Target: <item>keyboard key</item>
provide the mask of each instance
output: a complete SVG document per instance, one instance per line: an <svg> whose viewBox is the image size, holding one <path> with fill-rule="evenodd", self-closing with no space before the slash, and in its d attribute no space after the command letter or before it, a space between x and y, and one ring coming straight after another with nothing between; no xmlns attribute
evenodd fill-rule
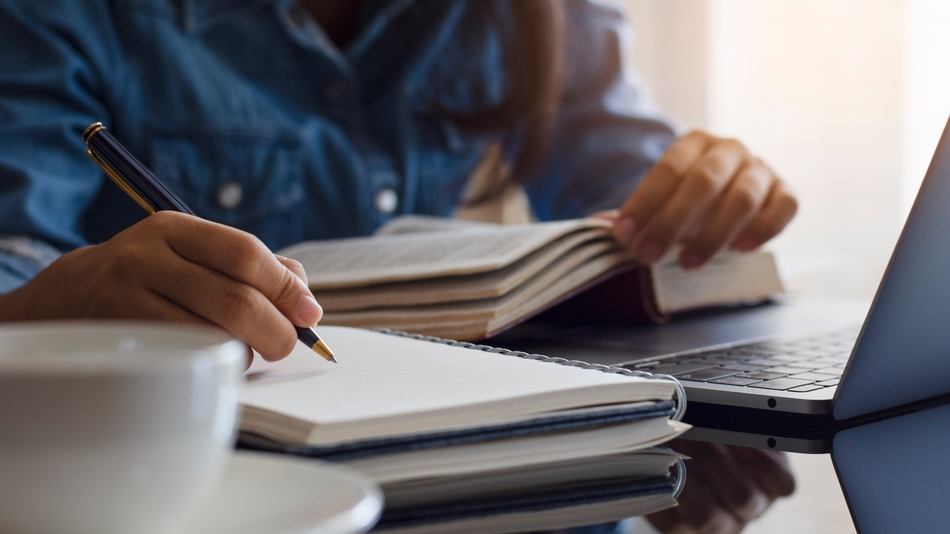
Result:
<svg viewBox="0 0 950 534"><path fill-rule="evenodd" d="M787 374L791 375L792 374L801 373L803 369L795 367L783 365L778 365L776 366L769 367L765 369L767 372ZM823 379L827 377L823 377Z"/></svg>
<svg viewBox="0 0 950 534"><path fill-rule="evenodd" d="M800 379L815 381L821 381L829 379L829 375L826 374L813 372L809 371L809 372L795 374L791 374L790 377Z"/></svg>
<svg viewBox="0 0 950 534"><path fill-rule="evenodd" d="M707 381L721 378L737 374L737 371L733 371L719 368L709 368L691 372L681 373L673 375L680 380L701 381Z"/></svg>
<svg viewBox="0 0 950 534"><path fill-rule="evenodd" d="M794 392L798 392L803 393L823 389L823 387L814 385L813 383L808 385L800 386L788 389L787 391Z"/></svg>
<svg viewBox="0 0 950 534"><path fill-rule="evenodd" d="M676 375L713 367L713 364L702 362L689 362L691 363L671 364L666 364L658 366L649 370L649 372L657 374L665 374Z"/></svg>
<svg viewBox="0 0 950 534"><path fill-rule="evenodd" d="M822 356L811 359L811 361L824 363L828 365L832 365L844 362L846 361L846 357L836 356Z"/></svg>
<svg viewBox="0 0 950 534"><path fill-rule="evenodd" d="M751 357L755 357L755 355L752 355L745 352L733 351L729 351L716 354L717 357L721 358L735 361L739 361L747 359Z"/></svg>
<svg viewBox="0 0 950 534"><path fill-rule="evenodd" d="M744 359L757 358L772 358L783 354L785 353L772 350L743 350L735 355L740 356Z"/></svg>
<svg viewBox="0 0 950 534"><path fill-rule="evenodd" d="M808 355L802 355L798 354L792 353L777 354L769 356L770 361L771 360L783 362L795 362L803 360L808 359Z"/></svg>
<svg viewBox="0 0 950 534"><path fill-rule="evenodd" d="M794 343L790 343L777 341L772 343L762 343L754 346L758 350L763 350L767 352L790 352L800 347Z"/></svg>
<svg viewBox="0 0 950 534"><path fill-rule="evenodd" d="M826 380L818 382L814 383L821 386L837 386L839 382L840 378L833 378L835 379Z"/></svg>
<svg viewBox="0 0 950 534"><path fill-rule="evenodd" d="M743 363L729 363L731 364L722 365L721 368L731 370L738 372L743 371L754 371L763 369L766 367L763 365L754 365Z"/></svg>
<svg viewBox="0 0 950 534"><path fill-rule="evenodd" d="M762 357L752 358L743 361L742 363L751 365L755 365L768 366L777 364L778 363L768 358Z"/></svg>
<svg viewBox="0 0 950 534"><path fill-rule="evenodd" d="M831 367L825 367L813 370L813 372L817 373L824 374L831 376L840 377L844 369L840 367L833 366Z"/></svg>
<svg viewBox="0 0 950 534"><path fill-rule="evenodd" d="M803 361L795 362L790 362L786 363L787 366L792 367L798 368L802 369L802 371L814 369L818 367L822 367L821 365L817 365L813 362L806 360Z"/></svg>
<svg viewBox="0 0 950 534"><path fill-rule="evenodd" d="M748 378L742 378L734 376L730 376L719 379L711 380L710 379L709 383L713 383L720 384L740 386L745 386L759 382L760 380Z"/></svg>
<svg viewBox="0 0 950 534"><path fill-rule="evenodd" d="M815 358L827 356L827 353L825 352L812 349L803 349L801 350L794 351L795 354L804 358Z"/></svg>
<svg viewBox="0 0 950 534"><path fill-rule="evenodd" d="M786 376L785 374L777 373L772 373L765 371L751 371L736 376L743 378L751 378L761 380L769 380L779 378Z"/></svg>
<svg viewBox="0 0 950 534"><path fill-rule="evenodd" d="M725 365L733 363L737 361L735 358L718 355L708 355L701 358L701 361L707 362L713 364L720 364Z"/></svg>
<svg viewBox="0 0 950 534"><path fill-rule="evenodd" d="M750 385L749 387L758 388L778 390L785 390L810 384L810 381L806 380L800 380L792 378L776 378L778 379L765 380L765 381Z"/></svg>

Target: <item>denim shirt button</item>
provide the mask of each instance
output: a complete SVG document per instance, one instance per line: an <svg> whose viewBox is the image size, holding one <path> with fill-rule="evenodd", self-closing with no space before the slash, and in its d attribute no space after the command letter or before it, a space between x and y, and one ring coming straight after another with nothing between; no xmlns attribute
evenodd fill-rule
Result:
<svg viewBox="0 0 950 534"><path fill-rule="evenodd" d="M376 208L380 213L387 214L393 213L397 207L399 199L397 193L392 189L386 188L378 191L375 197L374 202Z"/></svg>
<svg viewBox="0 0 950 534"><path fill-rule="evenodd" d="M220 207L227 210L231 210L237 208L240 204L242 199L243 193L242 187L237 182L227 182L218 187L216 194L216 199Z"/></svg>

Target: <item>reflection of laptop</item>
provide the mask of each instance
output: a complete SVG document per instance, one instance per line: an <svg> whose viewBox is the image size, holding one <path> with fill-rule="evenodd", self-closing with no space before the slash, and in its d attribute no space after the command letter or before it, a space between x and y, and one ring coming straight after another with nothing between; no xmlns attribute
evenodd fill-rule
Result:
<svg viewBox="0 0 950 534"><path fill-rule="evenodd" d="M813 311L793 312L760 309L732 312L746 328L738 332L730 315L700 315L686 319L680 330L712 341L667 351L669 344L644 342L650 336L642 329L621 329L599 326L537 334L523 342L505 339L505 345L560 356L672 375L683 381L689 401L688 421L719 432L705 438L698 429L696 438L817 453L828 446L835 430L882 411L950 394L950 135L948 127L943 134L919 194L863 326L823 331L812 335L788 337L786 327L801 331L803 325L778 320L779 329L769 331L750 318L755 315L807 315L804 322L819 323L833 311L805 303L778 304L777 308L810 306ZM741 434L773 435L763 443ZM735 432L734 439L722 439L722 432ZM635 349L624 356L624 346ZM844 317L834 317L833 322L840 323Z"/></svg>
<svg viewBox="0 0 950 534"><path fill-rule="evenodd" d="M950 429L946 426L950 416L950 404L842 431L834 437L832 459L856 528L862 534L893 533L897 532L920 533L946 532L950 523L950 510L945 501L950 492L950 460L947 455L950 445Z"/></svg>

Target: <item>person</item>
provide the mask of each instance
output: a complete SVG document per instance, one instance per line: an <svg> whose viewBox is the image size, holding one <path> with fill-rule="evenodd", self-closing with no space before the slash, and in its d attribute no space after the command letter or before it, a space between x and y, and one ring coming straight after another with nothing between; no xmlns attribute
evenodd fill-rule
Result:
<svg viewBox="0 0 950 534"><path fill-rule="evenodd" d="M271 252L300 240L365 235L394 216L410 213L449 216L462 204L479 205L522 187L538 220L579 217L608 210L618 240L636 250L640 261L649 265L678 243L683 267L698 268L721 248L754 249L780 232L794 215L798 204L782 180L739 142L696 131L680 136L648 103L637 80L621 66L623 22L615 11L589 0L120 0L56 1L0 0L0 236L0 321L87 317L167 320L221 325L269 360L284 358L297 342L292 326L314 326L323 315L298 264ZM694 453L714 455L710 493L653 521L666 531L737 531L774 499L791 491L791 476L781 457L719 447ZM100 120L201 216L159 212L148 217L83 154L82 130ZM474 194L465 185L490 154L501 155L493 180Z"/></svg>

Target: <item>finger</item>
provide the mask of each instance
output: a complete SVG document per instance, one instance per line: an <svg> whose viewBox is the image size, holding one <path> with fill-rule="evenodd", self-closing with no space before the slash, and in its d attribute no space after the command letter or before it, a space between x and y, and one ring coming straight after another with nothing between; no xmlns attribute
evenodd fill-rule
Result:
<svg viewBox="0 0 950 534"><path fill-rule="evenodd" d="M644 233L637 248L639 258L643 264L651 264L660 258L673 244L716 200L749 156L744 147L736 141L729 140L719 142L712 146L690 170L680 183L678 188L652 220L648 223L649 227Z"/></svg>
<svg viewBox="0 0 950 534"><path fill-rule="evenodd" d="M626 201L620 210L621 215L615 226L615 235L622 243L632 244L637 236L677 189L682 178L703 153L712 137L702 132L691 132L675 141L667 151L650 170L636 190Z"/></svg>
<svg viewBox="0 0 950 534"><path fill-rule="evenodd" d="M760 212L743 229L733 243L734 248L745 251L752 250L759 247L783 230L795 215L798 209L798 201L781 180L776 180L772 185Z"/></svg>
<svg viewBox="0 0 950 534"><path fill-rule="evenodd" d="M763 204L775 177L767 167L758 160L754 160L742 168L723 193L721 200L717 202L710 220L706 222L699 234L688 241L684 246L680 258L681 265L685 268L696 268L707 262L717 252L731 242L756 214Z"/></svg>
<svg viewBox="0 0 950 534"><path fill-rule="evenodd" d="M275 254L275 258L295 275L306 285L308 285L308 278L305 270L303 266L299 261L279 255Z"/></svg>
<svg viewBox="0 0 950 534"><path fill-rule="evenodd" d="M192 262L209 268L256 289L278 308L293 324L300 326L313 326L322 317L322 311L306 285L274 256L260 240L246 232L184 214L164 212L156 212L146 220L165 236L170 248L180 256Z"/></svg>
<svg viewBox="0 0 950 534"><path fill-rule="evenodd" d="M605 210L590 215L589 218L594 219L604 220L612 223L616 222L616 221L620 214L619 210Z"/></svg>
<svg viewBox="0 0 950 534"><path fill-rule="evenodd" d="M296 260L275 254L275 258L286 268L290 270L298 279L300 279L307 288L311 298L313 293L309 291L309 284L307 274L302 264ZM323 313L322 307L314 300L311 304L307 298L306 305L310 306L314 303L317 305L316 322L322 319ZM313 315L309 315L311 318Z"/></svg>
<svg viewBox="0 0 950 534"><path fill-rule="evenodd" d="M270 300L256 289L208 268L177 257L177 261L151 268L147 278L150 290L224 328L259 352L265 360L271 361L283 358L295 347L296 333L290 320L282 314Z"/></svg>

